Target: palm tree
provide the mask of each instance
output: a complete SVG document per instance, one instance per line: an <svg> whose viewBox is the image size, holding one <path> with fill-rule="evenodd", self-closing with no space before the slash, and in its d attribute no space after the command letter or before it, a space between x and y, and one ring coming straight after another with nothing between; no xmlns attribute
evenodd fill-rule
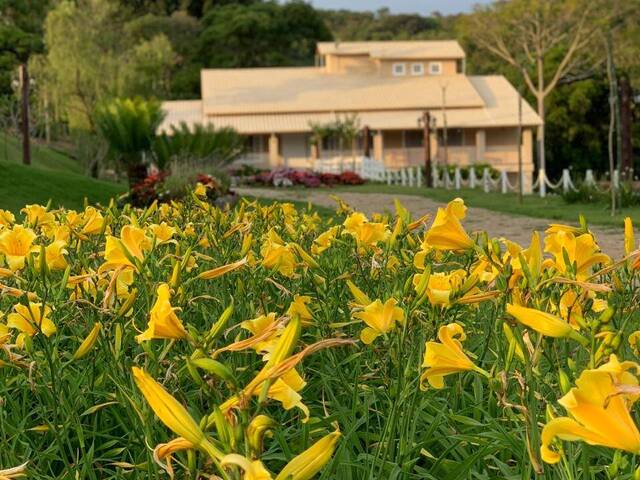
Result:
<svg viewBox="0 0 640 480"><path fill-rule="evenodd" d="M156 137L152 147L155 161L159 169L165 169L172 161L183 162L193 162L203 166L219 168L228 165L241 155L246 147L245 141L233 128L227 127L217 129L211 126L196 125L192 127L183 122L178 126L171 126L171 133L166 132Z"/></svg>
<svg viewBox="0 0 640 480"><path fill-rule="evenodd" d="M164 118L165 114L162 110L159 102L153 101L147 101L139 99L117 99L97 107L95 115L95 121L98 132L107 141L111 153L126 170L130 188L141 181L147 176L147 167L145 163L145 154L150 151L158 128Z"/></svg>

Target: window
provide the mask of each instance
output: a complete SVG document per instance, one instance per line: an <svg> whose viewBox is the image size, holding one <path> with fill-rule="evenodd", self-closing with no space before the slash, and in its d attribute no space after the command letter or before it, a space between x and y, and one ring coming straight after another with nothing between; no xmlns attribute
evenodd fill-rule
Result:
<svg viewBox="0 0 640 480"><path fill-rule="evenodd" d="M411 66L411 74L415 76L419 76L424 75L424 67L423 63L413 63Z"/></svg>
<svg viewBox="0 0 640 480"><path fill-rule="evenodd" d="M423 146L424 130L407 130L405 133L404 147L409 148L418 148Z"/></svg>
<svg viewBox="0 0 640 480"><path fill-rule="evenodd" d="M429 74L432 75L440 75L442 72L442 63L440 62L430 62L429 65Z"/></svg>
<svg viewBox="0 0 640 480"><path fill-rule="evenodd" d="M447 146L452 147L465 145L464 133L463 129L449 128L447 130ZM438 129L438 144L442 147L444 144L444 129Z"/></svg>
<svg viewBox="0 0 640 480"><path fill-rule="evenodd" d="M392 71L394 76L404 76L406 73L406 65L403 63L394 63L392 66Z"/></svg>

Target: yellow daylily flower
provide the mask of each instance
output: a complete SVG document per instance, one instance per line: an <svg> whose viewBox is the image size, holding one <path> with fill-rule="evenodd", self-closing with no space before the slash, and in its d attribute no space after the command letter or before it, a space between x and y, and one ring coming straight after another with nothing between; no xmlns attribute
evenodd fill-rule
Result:
<svg viewBox="0 0 640 480"><path fill-rule="evenodd" d="M7 210L1 209L0 210L0 227L8 227L12 226L15 222L15 217L13 213Z"/></svg>
<svg viewBox="0 0 640 480"><path fill-rule="evenodd" d="M581 440L591 445L597 445L629 452L640 455L640 433L629 410L640 396L637 377L640 366L634 362L619 362L615 355L611 355L609 362L596 369L583 371L576 382L576 386L558 401L569 413L571 417L561 417L553 419L543 427L541 438L542 442L541 452L542 458L547 463L556 463L561 459L561 455L550 447L556 438L567 441ZM636 373L630 373L631 368Z"/></svg>
<svg viewBox="0 0 640 480"><path fill-rule="evenodd" d="M44 306L40 303L29 302L28 306L20 304L14 305L13 310L7 317L7 327L16 329L30 337L41 331L47 338L56 332L56 326L49 317L52 309L48 306Z"/></svg>
<svg viewBox="0 0 640 480"><path fill-rule="evenodd" d="M427 284L426 293L432 305L446 306L450 304L451 297L460 289L465 280L466 274L465 270L457 270L447 273L430 273ZM414 287L417 287L420 283L424 274L416 274L413 278Z"/></svg>
<svg viewBox="0 0 640 480"><path fill-rule="evenodd" d="M93 207L87 207L83 213L83 226L80 232L86 235L94 235L98 234L102 231L104 222L104 218L100 212Z"/></svg>
<svg viewBox="0 0 640 480"><path fill-rule="evenodd" d="M513 275L510 282L512 287L518 279L524 276L524 273L520 258L524 258L530 273L534 280L538 279L541 273L543 264L542 251L539 232L535 231L532 234L530 245L526 250L516 243L503 238L502 241L505 245L507 250L504 261L509 261L513 271Z"/></svg>
<svg viewBox="0 0 640 480"><path fill-rule="evenodd" d="M311 297L304 295L294 295L294 299L287 310L287 314L290 316L298 315L301 320L303 325L308 325L312 323L313 317L311 312L307 306L307 304L311 301Z"/></svg>
<svg viewBox="0 0 640 480"><path fill-rule="evenodd" d="M223 457L220 463L222 467L235 466L240 467L244 473L242 480L272 480L272 476L264 466L260 460L250 460L243 456L238 454L228 454Z"/></svg>
<svg viewBox="0 0 640 480"><path fill-rule="evenodd" d="M170 288L165 282L157 288L157 299L151 310L147 330L136 337L137 343L153 339L179 339L186 338L188 335L181 321L175 313L175 309L170 305Z"/></svg>
<svg viewBox="0 0 640 480"><path fill-rule="evenodd" d="M105 263L100 267L99 272L110 270L120 267L137 268L132 261L134 258L140 261L144 261L144 252L149 249L151 245L146 235L144 230L131 225L127 225L123 227L119 238L112 236L107 237L104 251Z"/></svg>
<svg viewBox="0 0 640 480"><path fill-rule="evenodd" d="M48 270L64 270L68 264L65 255L69 254L66 248L66 242L61 240L57 240L45 247L45 260ZM37 261L42 261L39 257Z"/></svg>
<svg viewBox="0 0 640 480"><path fill-rule="evenodd" d="M596 264L601 263L606 264L610 262L610 258L601 252L594 239L593 235L589 233L582 234L576 237L573 232L559 231L550 235L545 238L545 251L550 253L554 256L555 262L555 266L560 273L567 273L570 267L565 261L565 251L570 264L575 264L576 268L575 276L578 281L586 280L592 274L592 267Z"/></svg>
<svg viewBox="0 0 640 480"><path fill-rule="evenodd" d="M158 243L163 243L168 241L174 236L176 232L176 228L169 226L165 221L160 224L153 224L149 226L153 236L157 239Z"/></svg>
<svg viewBox="0 0 640 480"><path fill-rule="evenodd" d="M154 461L167 471L169 477L173 480L174 476L174 473L172 465L172 455L176 452L186 450L194 450L195 446L189 441L181 437L177 437L169 442L156 445L153 452ZM166 460L166 464L162 462Z"/></svg>
<svg viewBox="0 0 640 480"><path fill-rule="evenodd" d="M219 460L224 456L207 439L199 426L184 407L145 371L137 367L132 367L132 371L135 382L138 387L154 412L163 423L172 431L179 436L210 455L214 459Z"/></svg>
<svg viewBox="0 0 640 480"><path fill-rule="evenodd" d="M633 225L632 221L630 217L626 217L624 220L624 241L625 255L628 255L635 250L635 243Z"/></svg>
<svg viewBox="0 0 640 480"><path fill-rule="evenodd" d="M348 217L343 223L344 229L344 233L353 236L356 240L358 245L364 247L369 247L374 246L379 242L384 241L390 234L386 224L378 222L369 222L366 216L360 212L355 212Z"/></svg>
<svg viewBox="0 0 640 480"><path fill-rule="evenodd" d="M34 250L33 242L37 235L32 230L16 224L12 229L7 229L0 233L0 253L4 254L7 264L12 271L20 270L24 267L26 256Z"/></svg>
<svg viewBox="0 0 640 480"><path fill-rule="evenodd" d="M540 333L545 336L556 338L563 338L561 337L571 338L579 342L583 345L587 345L588 341L577 332L571 325L560 318L552 314L535 309L512 304L507 304L506 309L507 313L514 317L520 323Z"/></svg>
<svg viewBox="0 0 640 480"><path fill-rule="evenodd" d="M291 460L281 471L277 476L275 480L309 480L315 476L329 461L333 455L337 442L341 436L340 432L336 431L329 434L319 440L309 448Z"/></svg>
<svg viewBox="0 0 640 480"><path fill-rule="evenodd" d="M262 265L269 269L274 269L286 277L293 277L297 263L293 248L289 245L285 245L284 241L272 230L268 233L266 240L261 247Z"/></svg>
<svg viewBox="0 0 640 480"><path fill-rule="evenodd" d="M36 204L30 204L32 205L27 205L20 211L26 214L27 223L32 226L43 226L51 224L55 221L55 217L52 213L47 211L46 207Z"/></svg>
<svg viewBox="0 0 640 480"><path fill-rule="evenodd" d="M338 230L339 226L333 226L326 231L321 234L315 239L311 248L311 253L314 255L318 255L330 248L335 240Z"/></svg>
<svg viewBox="0 0 640 480"><path fill-rule="evenodd" d="M462 251L472 248L474 244L473 240L467 234L460 222L466 216L466 207L462 199L456 198L450 202L445 208L439 208L435 218L429 230L425 233L424 242L431 247L440 250Z"/></svg>
<svg viewBox="0 0 640 480"><path fill-rule="evenodd" d="M353 314L353 317L363 321L368 325L361 331L360 338L365 344L370 344L380 335L385 334L392 330L395 326L396 322L402 322L404 319L404 311L399 307L397 307L397 301L392 298L387 300L384 304L378 299L363 308L364 310Z"/></svg>
<svg viewBox="0 0 640 480"><path fill-rule="evenodd" d="M285 410L289 410L297 407L303 412L304 416L303 422L307 421L310 413L308 407L302 402L302 398L299 392L306 386L306 382L302 378L295 369L291 369L274 381L267 391L267 397L280 402ZM256 389L253 393L258 397L261 393L260 389Z"/></svg>
<svg viewBox="0 0 640 480"><path fill-rule="evenodd" d="M2 345L8 342L11 336L9 329L9 328L6 324L0 323L0 345ZM1 319L2 315L0 315Z"/></svg>
<svg viewBox="0 0 640 480"><path fill-rule="evenodd" d="M439 342L430 341L426 343L424 357L422 367L427 369L422 374L420 378L420 385L423 390L425 379L433 387L439 389L444 388L444 376L465 371L476 371L488 376L484 370L476 366L468 357L463 350L461 342L465 340L466 336L462 326L456 323L452 323L439 328L438 335Z"/></svg>
<svg viewBox="0 0 640 480"><path fill-rule="evenodd" d="M284 328L281 323L277 322L276 313L269 313L266 315L262 315L251 320L244 321L239 325L244 329L252 333L256 341L252 342L248 341L243 341L243 343L252 348L259 354L264 355L268 361L268 355L274 350L279 338L279 336Z"/></svg>

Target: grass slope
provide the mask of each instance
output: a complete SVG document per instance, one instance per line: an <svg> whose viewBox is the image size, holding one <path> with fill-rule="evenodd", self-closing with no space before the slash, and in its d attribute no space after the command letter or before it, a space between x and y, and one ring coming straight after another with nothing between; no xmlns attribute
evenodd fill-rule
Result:
<svg viewBox="0 0 640 480"><path fill-rule="evenodd" d="M83 168L81 164L63 153L48 147L32 142L31 145L32 161L32 165L38 168L79 174L83 174ZM22 163L22 145L20 139L0 132L0 162L9 163Z"/></svg>
<svg viewBox="0 0 640 480"><path fill-rule="evenodd" d="M34 166L28 166L0 161L0 208L10 210L16 213L25 205L36 203L45 204L51 199L53 207L63 206L69 209L75 209L82 208L85 197L92 203L107 203L110 198L122 194L127 188L123 185L99 181L79 174L45 169Z"/></svg>
<svg viewBox="0 0 640 480"><path fill-rule="evenodd" d="M459 191L439 188L433 189L372 184L367 184L362 186L346 187L336 187L337 191L349 191L367 193L380 193L414 195L422 196L443 202L447 202L456 197L462 198L468 206L485 208L489 210L530 217L556 220L566 222L576 222L580 214L584 214L590 224L606 225L620 227L626 215L635 220L640 217L640 207L625 208L615 216L611 216L608 206L603 204L568 204L560 196L552 195L543 199L536 195L525 195L523 204L519 203L517 194L485 193L480 190L463 189Z"/></svg>

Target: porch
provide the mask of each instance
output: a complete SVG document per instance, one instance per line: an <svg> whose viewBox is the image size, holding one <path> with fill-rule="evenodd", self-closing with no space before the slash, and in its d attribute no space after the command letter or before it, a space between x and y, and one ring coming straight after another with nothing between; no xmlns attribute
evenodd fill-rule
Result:
<svg viewBox="0 0 640 480"><path fill-rule="evenodd" d="M384 167L391 170L425 165L425 150L423 144L423 130L414 130L385 130L371 131L368 141L361 136L353 145L345 145L341 149L334 143L315 144L309 133L292 133L248 136L247 152L235 163L252 165L258 168L273 168L284 167L306 169L315 168L317 161L339 162L343 169L348 170L350 163L355 164L355 159L364 156L367 149L370 157L383 163ZM435 164L460 166L485 165L512 173L518 171L518 141L517 128L464 129L448 128L445 136L444 129L439 129L430 136L430 144L432 160ZM533 133L531 129L524 129L521 146L523 169L529 176L533 171Z"/></svg>

